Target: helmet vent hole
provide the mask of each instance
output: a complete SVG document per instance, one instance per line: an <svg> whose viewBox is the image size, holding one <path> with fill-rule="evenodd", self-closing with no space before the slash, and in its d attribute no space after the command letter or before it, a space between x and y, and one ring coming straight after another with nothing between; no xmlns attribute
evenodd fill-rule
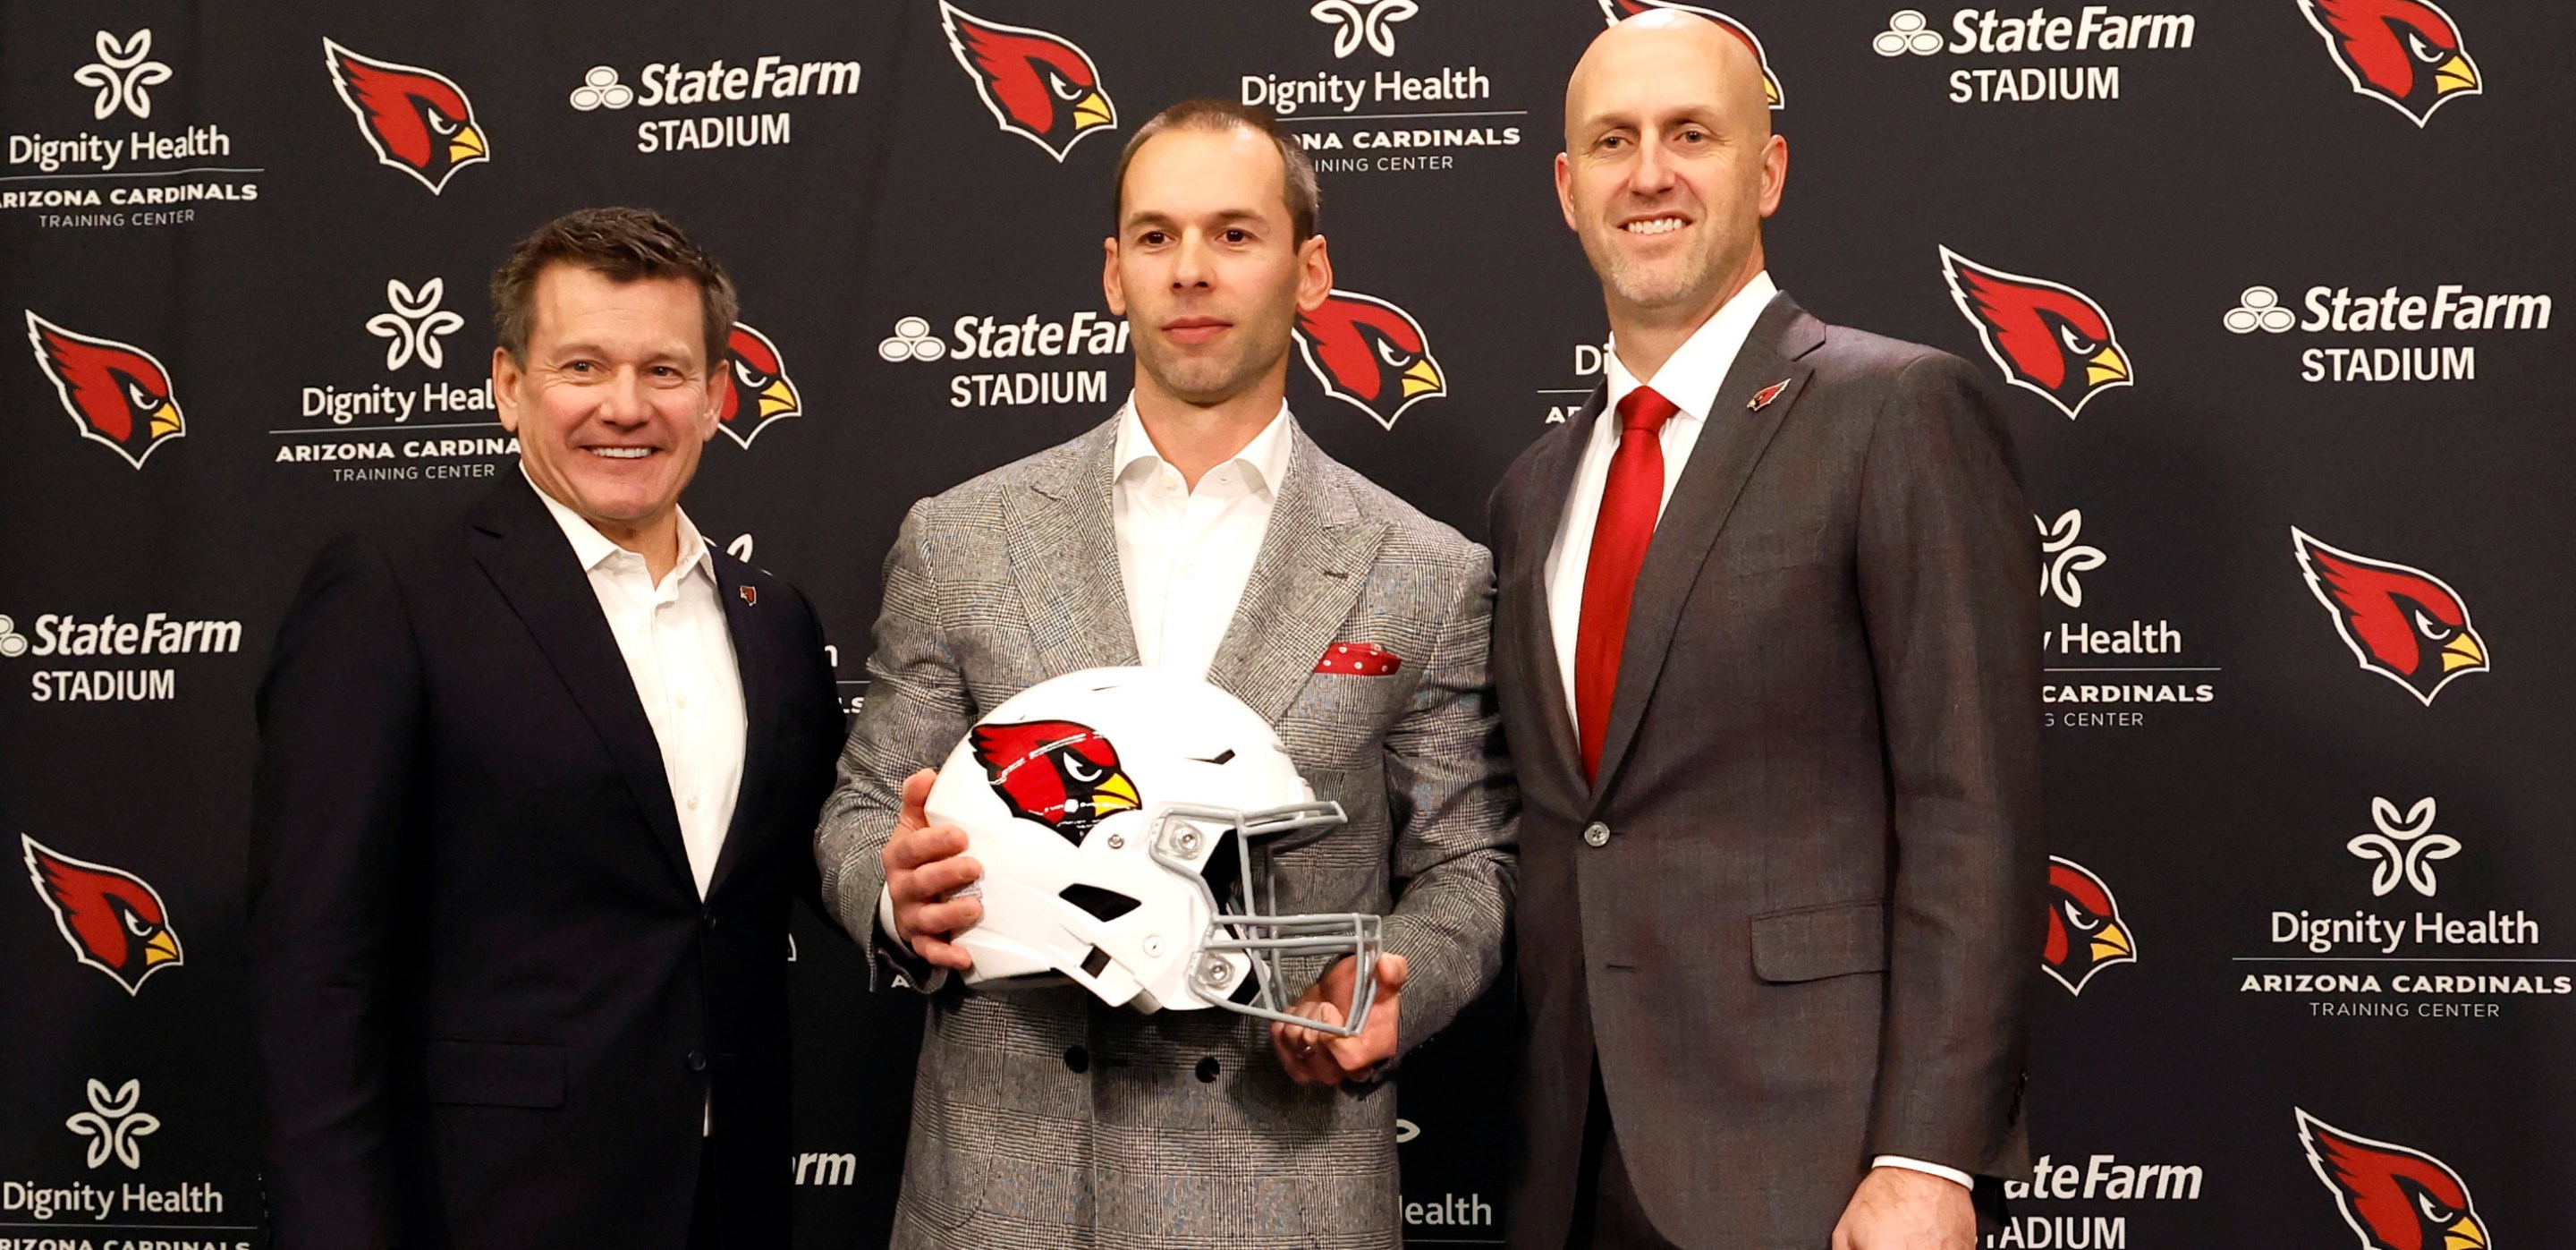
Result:
<svg viewBox="0 0 2576 1250"><path fill-rule="evenodd" d="M1095 979L1111 964L1111 958L1106 952L1097 947L1093 947L1085 958L1081 966L1085 975Z"/></svg>
<svg viewBox="0 0 2576 1250"><path fill-rule="evenodd" d="M1076 884L1065 887L1059 896L1104 923L1113 921L1139 907L1140 901L1127 895L1088 884Z"/></svg>

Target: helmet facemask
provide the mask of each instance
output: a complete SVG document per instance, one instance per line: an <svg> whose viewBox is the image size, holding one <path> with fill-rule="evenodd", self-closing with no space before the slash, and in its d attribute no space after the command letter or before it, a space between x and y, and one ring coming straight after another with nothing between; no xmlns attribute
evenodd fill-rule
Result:
<svg viewBox="0 0 2576 1250"><path fill-rule="evenodd" d="M1376 989L1375 967L1382 950L1382 918L1364 913L1279 914L1271 842L1294 831L1340 826L1347 818L1338 802L1320 800L1243 812L1177 803L1156 810L1145 837L1153 860L1194 884L1209 917L1193 965L1185 970L1187 991L1200 1003L1275 1022L1298 1025L1337 1036L1355 1036L1364 1028ZM1285 957L1301 955L1347 956L1358 960L1359 972L1346 1022L1336 1025L1287 1013ZM1226 899L1217 898L1214 880L1231 878Z"/></svg>

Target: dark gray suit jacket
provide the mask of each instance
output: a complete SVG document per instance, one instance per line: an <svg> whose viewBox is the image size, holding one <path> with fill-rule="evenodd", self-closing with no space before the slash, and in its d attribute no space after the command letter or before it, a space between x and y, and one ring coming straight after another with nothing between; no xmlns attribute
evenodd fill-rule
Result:
<svg viewBox="0 0 2576 1250"><path fill-rule="evenodd" d="M1501 576L1493 664L1524 801L1517 956L1533 1039L1522 1099L1527 1136L1511 1201L1514 1246L1563 1246L1572 1206L1594 1052L1634 1189L1663 1236L1685 1246L1821 1248L1873 1156L1899 1154L1994 1178L2027 1170L2021 1106L2026 1000L2044 916L2037 746L2036 540L1990 391L1967 363L1938 351L1820 324L1782 294L1763 312L1730 372L1654 536L1637 587L1597 785L1585 784L1550 630L1543 570L1601 396L1520 456L1494 494L1489 522ZM1783 380L1787 388L1758 410L1750 398ZM1596 821L1609 831L1596 848L1583 835Z"/></svg>

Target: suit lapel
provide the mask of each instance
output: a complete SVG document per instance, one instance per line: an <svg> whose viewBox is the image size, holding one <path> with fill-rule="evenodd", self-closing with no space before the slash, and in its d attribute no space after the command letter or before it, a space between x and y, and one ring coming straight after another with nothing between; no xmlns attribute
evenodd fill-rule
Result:
<svg viewBox="0 0 2576 1250"><path fill-rule="evenodd" d="M1823 342L1823 328L1784 294L1776 297L1756 322L1710 407L1707 421L1658 524L1638 578L1598 774L1591 794L1596 813L1634 738L1697 575L1740 494L1813 371L1798 360ZM1785 381L1756 408L1755 395Z"/></svg>
<svg viewBox="0 0 2576 1250"><path fill-rule="evenodd" d="M658 744L616 642L595 594L556 521L524 479L505 481L468 516L474 557L530 633L602 741L669 864L690 896L697 896Z"/></svg>
<svg viewBox="0 0 2576 1250"><path fill-rule="evenodd" d="M1032 635L1045 673L1053 675L1097 667L1134 665L1139 663L1118 560L1113 525L1113 449L1117 422L1113 420L1074 440L1058 463L1057 471L1032 481L1031 494L1006 501L1004 523L1013 576L1025 599Z"/></svg>
<svg viewBox="0 0 2576 1250"><path fill-rule="evenodd" d="M1266 720L1275 721L1293 701L1356 603L1385 532L1385 525L1362 517L1334 465L1290 417L1291 456L1254 566L1207 675L1208 682L1236 696Z"/></svg>
<svg viewBox="0 0 2576 1250"><path fill-rule="evenodd" d="M784 609L762 607L749 577L749 568L720 553L713 556L718 590L742 688L746 719L744 753L732 816L705 894L711 899L723 885L759 816L757 797L764 793L773 752L763 748L776 740L778 669L774 631L765 627L767 614Z"/></svg>
<svg viewBox="0 0 2576 1250"><path fill-rule="evenodd" d="M1564 429L1551 433L1541 446L1532 468L1532 498L1521 514L1526 531L1515 536L1521 558L1500 593L1511 606L1512 636L1497 641L1520 658L1528 687L1549 733L1544 760L1554 782L1577 801L1589 790L1581 775L1580 748L1557 654L1546 576L1547 560L1556 538L1592 426L1606 403L1606 386L1595 389L1577 417Z"/></svg>

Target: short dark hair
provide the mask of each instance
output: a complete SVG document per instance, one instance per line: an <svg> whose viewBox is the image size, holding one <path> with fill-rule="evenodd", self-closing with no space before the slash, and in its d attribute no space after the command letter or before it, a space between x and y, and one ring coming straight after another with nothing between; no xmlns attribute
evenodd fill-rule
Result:
<svg viewBox="0 0 2576 1250"><path fill-rule="evenodd" d="M619 284L649 279L686 278L699 290L705 344L711 377L720 367L739 307L734 287L720 264L666 217L648 208L604 207L575 210L550 221L519 242L490 282L497 343L524 368L533 324L533 293L538 278L547 267L560 264L591 270Z"/></svg>
<svg viewBox="0 0 2576 1250"><path fill-rule="evenodd" d="M1295 139L1281 128L1268 112L1218 98L1193 98L1169 106L1139 127L1127 142L1118 163L1113 191L1113 235L1123 223L1124 180L1138 151L1151 138L1170 130L1201 131L1249 130L1272 141L1283 161L1286 203L1292 223L1292 242L1299 244L1316 233L1320 212L1320 191L1314 166Z"/></svg>

